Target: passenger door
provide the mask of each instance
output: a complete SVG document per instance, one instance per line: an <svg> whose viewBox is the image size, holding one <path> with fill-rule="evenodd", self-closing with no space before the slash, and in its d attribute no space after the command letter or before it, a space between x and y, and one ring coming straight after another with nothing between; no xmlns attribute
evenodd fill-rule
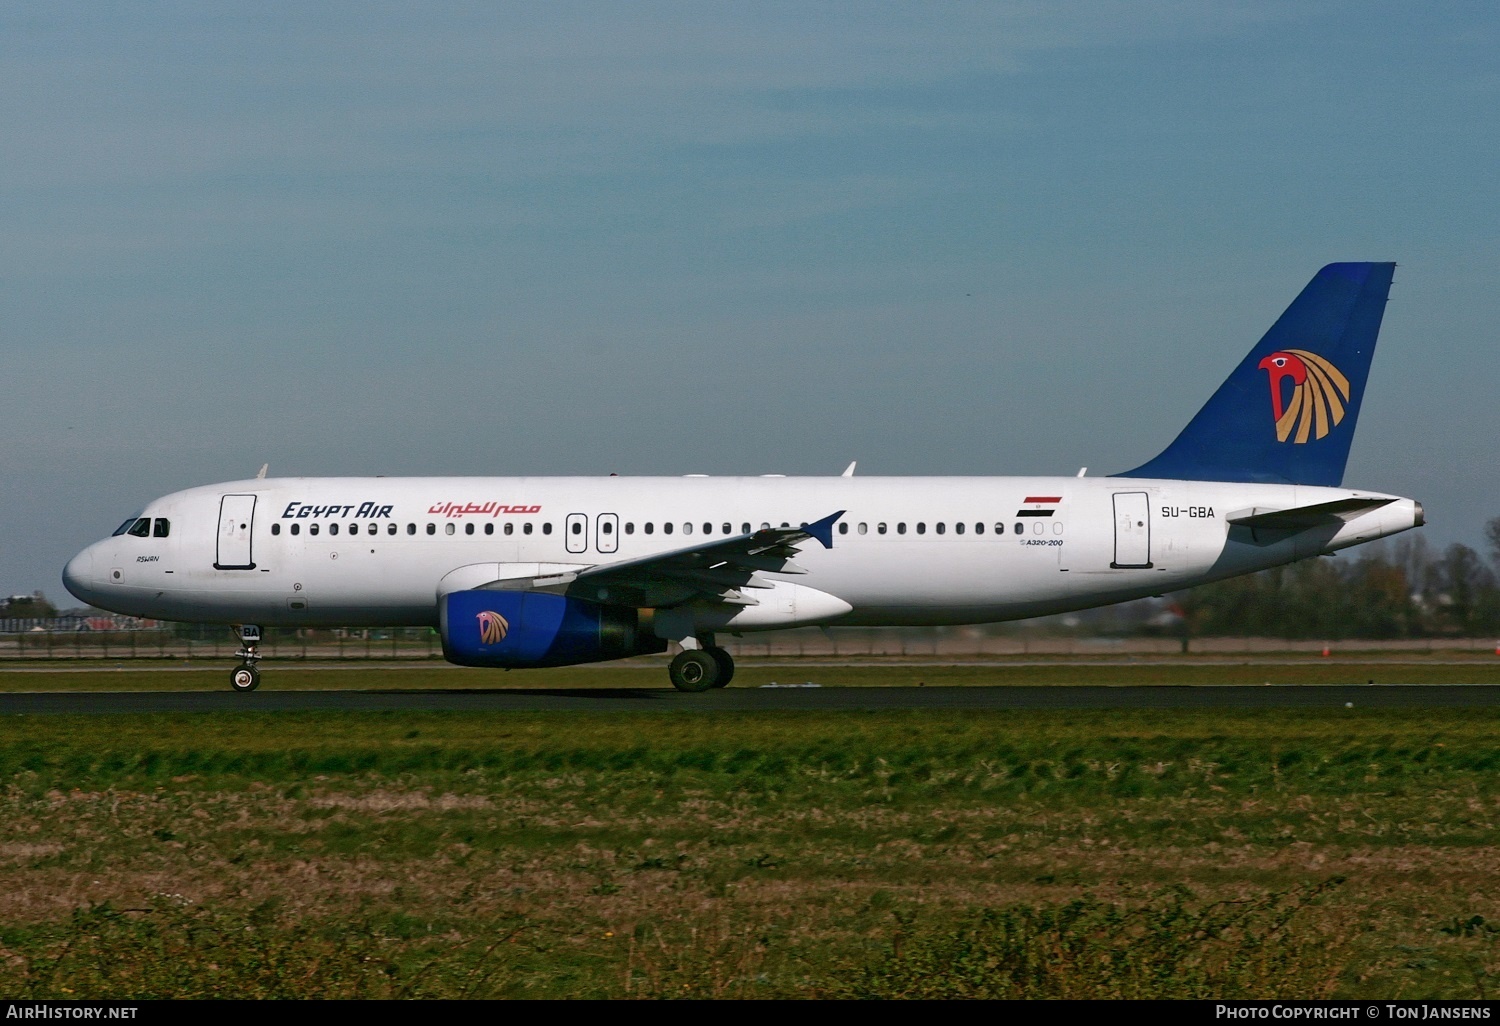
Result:
<svg viewBox="0 0 1500 1026"><path fill-rule="evenodd" d="M226 570L255 570L252 554L253 519L256 500L256 495L224 495L221 499L215 569Z"/></svg>
<svg viewBox="0 0 1500 1026"><path fill-rule="evenodd" d="M1115 533L1115 556L1111 568L1151 568L1150 543L1150 519L1148 494L1144 492L1122 492L1113 494Z"/></svg>

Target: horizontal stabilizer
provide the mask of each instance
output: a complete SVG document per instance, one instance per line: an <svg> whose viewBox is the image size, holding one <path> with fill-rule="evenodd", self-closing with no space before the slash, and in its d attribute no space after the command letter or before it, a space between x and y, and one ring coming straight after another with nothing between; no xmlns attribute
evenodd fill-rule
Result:
<svg viewBox="0 0 1500 1026"><path fill-rule="evenodd" d="M1230 515L1227 519L1231 525L1260 529L1303 530L1336 522L1348 522L1363 514L1390 504L1395 499L1370 497L1366 498L1355 497L1288 509L1274 510L1255 508Z"/></svg>

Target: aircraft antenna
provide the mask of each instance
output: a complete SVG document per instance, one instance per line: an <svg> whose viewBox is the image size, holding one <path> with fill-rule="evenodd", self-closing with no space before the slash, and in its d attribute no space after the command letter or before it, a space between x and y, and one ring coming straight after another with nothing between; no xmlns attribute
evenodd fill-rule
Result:
<svg viewBox="0 0 1500 1026"><path fill-rule="evenodd" d="M264 479L268 473L269 463L263 463L256 475L256 480Z"/></svg>
<svg viewBox="0 0 1500 1026"><path fill-rule="evenodd" d="M857 462L858 461L852 461L843 472L841 476L844 477L853 477Z"/></svg>

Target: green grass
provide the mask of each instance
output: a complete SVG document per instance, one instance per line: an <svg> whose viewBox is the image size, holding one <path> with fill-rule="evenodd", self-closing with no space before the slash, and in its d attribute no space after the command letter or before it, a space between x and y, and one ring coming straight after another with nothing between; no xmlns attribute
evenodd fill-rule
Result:
<svg viewBox="0 0 1500 1026"><path fill-rule="evenodd" d="M1493 656L1446 659L1415 656L1386 659L1350 658L1181 660L1170 658L1142 661L1126 659L1089 663L1066 657L1025 661L946 665L938 663L844 665L805 660L790 663L743 661L731 687L757 687L768 683L813 681L824 686L1129 685L1292 684L1500 684L1500 659ZM664 663L639 661L557 669L504 671L466 669L439 663L322 665L263 662L263 689L272 690L668 688ZM110 668L85 661L42 666L0 665L0 692L79 691L226 691L231 658L217 664L157 663L129 660Z"/></svg>
<svg viewBox="0 0 1500 1026"><path fill-rule="evenodd" d="M1353 956L1346 938L1305 926L1320 899L1345 882L1339 877L1289 893L1267 893L1246 899L1205 902L1183 887L1165 888L1138 904L1128 905L1085 896L1062 904L985 909L943 929L919 928L912 915L900 919L904 931L882 957L850 960L835 977L831 994L854 999L1255 999L1270 996L1325 998L1335 991L1344 963Z"/></svg>
<svg viewBox="0 0 1500 1026"><path fill-rule="evenodd" d="M1272 786L1341 791L1373 781L1388 786L1473 773L1476 785L1500 765L1500 745L1492 742L1500 711L1262 710L912 711L822 714L795 711L711 714L682 710L615 713L416 712L172 713L111 716L100 723L85 715L0 718L0 774L16 783L29 774L53 787L143 786L186 774L213 777L216 783L305 781L311 773L394 779L411 773L436 774L450 787L479 772L518 778L572 771L661 780L697 774L723 782L801 792L842 784L863 787L913 783L987 796L1043 786L1077 792L1187 794L1211 785L1244 793Z"/></svg>
<svg viewBox="0 0 1500 1026"><path fill-rule="evenodd" d="M252 713L0 718L0 990L15 997L932 996L1484 996L1500 963L1496 876L1500 711L1249 711L785 713Z"/></svg>

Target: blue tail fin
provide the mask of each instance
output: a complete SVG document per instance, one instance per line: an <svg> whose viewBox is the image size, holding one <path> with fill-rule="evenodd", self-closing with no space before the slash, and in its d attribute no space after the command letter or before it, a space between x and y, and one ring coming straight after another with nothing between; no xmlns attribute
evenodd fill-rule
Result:
<svg viewBox="0 0 1500 1026"><path fill-rule="evenodd" d="M1340 263L1324 266L1167 449L1151 461L1119 477L1281 483L1338 486L1342 479L1395 266L1391 263Z"/></svg>

